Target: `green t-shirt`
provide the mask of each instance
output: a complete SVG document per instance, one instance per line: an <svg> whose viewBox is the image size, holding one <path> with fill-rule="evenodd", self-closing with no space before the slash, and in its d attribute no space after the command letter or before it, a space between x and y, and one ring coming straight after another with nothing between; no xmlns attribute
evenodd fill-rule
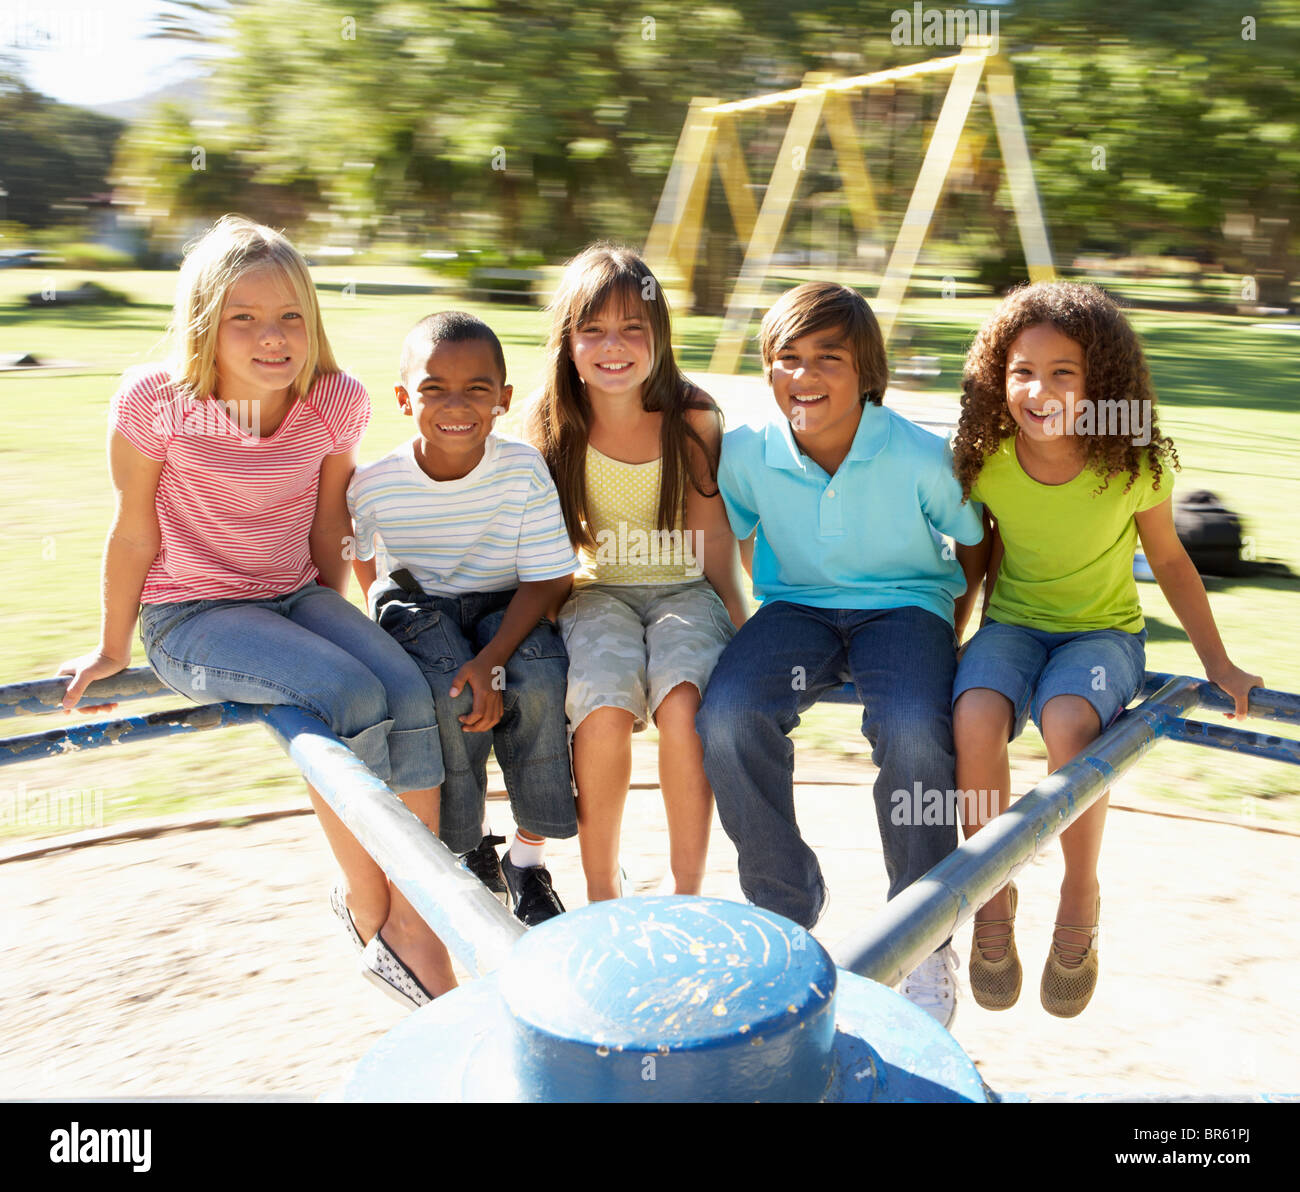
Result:
<svg viewBox="0 0 1300 1192"><path fill-rule="evenodd" d="M1132 567L1138 539L1134 515L1167 501L1172 490L1172 473L1164 469L1159 490L1153 489L1153 479L1145 459L1138 478L1126 493L1127 472L1112 477L1104 492L1094 495L1102 477L1088 468L1063 485L1042 484L1028 475L1017 459L1014 434L985 460L970 497L984 503L997 521L1005 551L988 611L992 620L1054 632L1077 632L1109 628L1137 634L1144 626Z"/></svg>

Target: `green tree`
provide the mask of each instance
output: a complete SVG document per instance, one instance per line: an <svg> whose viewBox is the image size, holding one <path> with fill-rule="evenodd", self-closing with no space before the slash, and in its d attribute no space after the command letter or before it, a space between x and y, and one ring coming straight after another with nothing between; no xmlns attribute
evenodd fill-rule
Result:
<svg viewBox="0 0 1300 1192"><path fill-rule="evenodd" d="M157 209L205 212L220 204L297 219L326 219L330 235L364 242L376 237L557 255L599 234L638 241L648 226L692 96L732 99L796 85L811 68L849 75L953 52L951 47L893 44L895 4L805 0L726 0L690 8L654 3L630 9L619 0L454 0L436 5L394 0L187 0L174 5L176 19L217 49L208 107L220 126L164 125L131 133L136 163L159 157ZM1300 7L1291 0L1259 0L1250 23L1215 0L1159 0L1106 12L1083 0L1019 0L996 8L1002 52L1011 58L1052 240L1063 257L1084 250L1182 252L1227 258L1247 250L1223 236L1225 218L1246 215L1272 236L1273 257L1290 261L1299 222L1300 130L1294 62L1300 57ZM854 101L887 223L901 218L944 85L939 79ZM950 180L942 228L960 227L961 246L973 253L1003 252L1016 238L991 136L970 178ZM753 179L764 180L781 137L781 119L754 115L744 125ZM823 138L801 182L801 197L833 202L840 186ZM208 146L207 178L185 175L193 145Z"/></svg>
<svg viewBox="0 0 1300 1192"><path fill-rule="evenodd" d="M76 218L76 212L68 208L68 201L107 192L115 144L125 125L120 121L50 99L27 87L15 68L0 62L0 185L6 192L0 218L40 229Z"/></svg>

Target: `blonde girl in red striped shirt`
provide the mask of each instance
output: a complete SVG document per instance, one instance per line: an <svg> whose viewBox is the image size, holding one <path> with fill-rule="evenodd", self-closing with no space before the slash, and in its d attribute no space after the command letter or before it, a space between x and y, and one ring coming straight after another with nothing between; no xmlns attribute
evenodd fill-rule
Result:
<svg viewBox="0 0 1300 1192"><path fill-rule="evenodd" d="M419 668L392 638L347 601L349 517L344 496L371 409L364 388L337 368L305 261L284 235L240 217L226 215L190 249L182 266L172 325L174 362L129 374L111 403L109 463L117 503L103 561L101 638L95 649L60 668L71 677L63 708L73 708L90 682L129 666L136 617L149 663L168 686L196 701L296 705L320 717L436 833L443 768L432 697ZM331 901L361 956L362 974L408 1006L420 1005L456 985L447 951L314 789L307 789L345 879Z"/></svg>

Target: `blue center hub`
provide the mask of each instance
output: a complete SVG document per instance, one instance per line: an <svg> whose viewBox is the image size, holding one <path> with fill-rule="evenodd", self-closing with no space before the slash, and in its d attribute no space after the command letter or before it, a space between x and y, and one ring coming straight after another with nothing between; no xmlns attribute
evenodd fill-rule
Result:
<svg viewBox="0 0 1300 1192"><path fill-rule="evenodd" d="M603 902L561 915L520 937L502 969L452 991L404 1019L363 1057L342 1092L344 1100L486 1102L802 1101L807 1102L987 1101L991 1095L954 1039L928 1015L888 988L836 968L823 947L803 928L769 911L722 900L672 896Z"/></svg>
<svg viewBox="0 0 1300 1192"><path fill-rule="evenodd" d="M835 966L823 947L801 928L771 912L717 900L669 897L627 899L595 904L559 917L528 933L516 946L500 975L500 990L510 1017L514 1065L536 1100L562 1100L578 1089L594 1100L728 1100L740 1089L757 1100L819 1101L828 1086L833 1062Z"/></svg>

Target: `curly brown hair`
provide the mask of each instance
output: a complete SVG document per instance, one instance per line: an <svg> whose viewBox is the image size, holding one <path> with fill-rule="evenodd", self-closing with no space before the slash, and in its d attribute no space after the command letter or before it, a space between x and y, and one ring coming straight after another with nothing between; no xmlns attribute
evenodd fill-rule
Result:
<svg viewBox="0 0 1300 1192"><path fill-rule="evenodd" d="M1104 492L1113 476L1128 472L1127 491L1139 477L1144 454L1157 490L1166 464L1180 468L1173 441L1160 433L1156 419L1156 397L1139 339L1116 302L1096 286L1064 282L1038 282L1012 291L979 330L967 354L962 383L962 407L953 447L955 472L967 500L985 461L1017 427L1007 404L1006 360L1011 345L1023 331L1040 324L1050 324L1083 348L1085 392L1096 408L1112 408L1101 403L1140 401L1149 412L1150 441L1143 446L1135 444L1127 428L1119 434L1115 425L1081 437L1085 447L1085 464L1102 478L1096 493Z"/></svg>

